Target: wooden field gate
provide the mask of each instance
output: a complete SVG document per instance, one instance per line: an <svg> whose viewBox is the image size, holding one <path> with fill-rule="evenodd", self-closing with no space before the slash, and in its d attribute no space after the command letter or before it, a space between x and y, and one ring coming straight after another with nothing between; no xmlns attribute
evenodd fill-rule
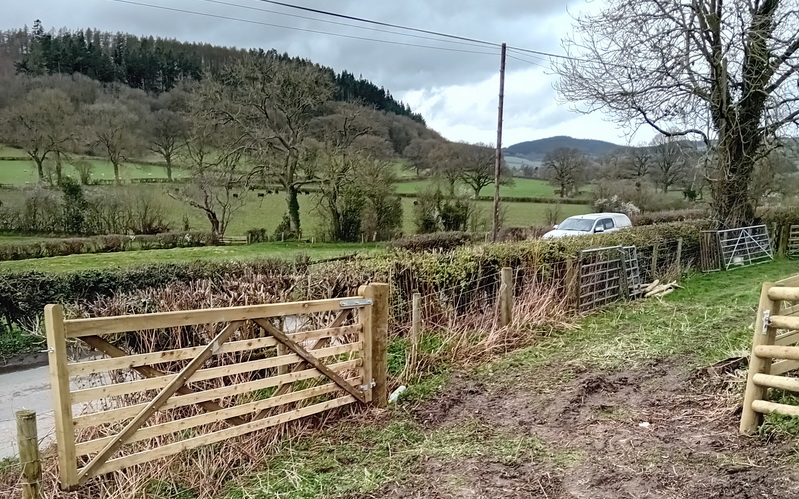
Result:
<svg viewBox="0 0 799 499"><path fill-rule="evenodd" d="M61 305L47 305L45 312L61 488L73 490L93 477L281 424L349 404L359 403L383 406L386 402L386 343L388 323L388 285L374 284L360 287L358 296L308 301L71 320L65 320ZM204 340L197 345L158 351L125 351L125 345L141 345L142 338L159 339L159 334L184 335ZM68 361L67 341L77 338L100 354L86 360Z"/></svg>
<svg viewBox="0 0 799 499"><path fill-rule="evenodd" d="M775 389L799 392L799 378L786 376L786 373L799 369L799 300L799 275L776 283L763 283L755 325L740 427L740 433L751 434L755 432L762 420L762 415L772 413L794 416L799 416L799 406L772 402L767 400L767 389Z"/></svg>

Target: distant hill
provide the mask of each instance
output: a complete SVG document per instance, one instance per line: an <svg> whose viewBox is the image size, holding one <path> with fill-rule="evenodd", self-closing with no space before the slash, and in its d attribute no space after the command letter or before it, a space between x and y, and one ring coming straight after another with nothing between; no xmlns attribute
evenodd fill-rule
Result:
<svg viewBox="0 0 799 499"><path fill-rule="evenodd" d="M572 148L577 150L588 156L594 157L598 157L611 152L617 149L627 147L600 140L584 139L577 139L566 136L557 136L548 138L522 142L508 147L504 149L504 153L508 156L522 158L536 162L541 161L545 155L559 148Z"/></svg>
<svg viewBox="0 0 799 499"><path fill-rule="evenodd" d="M187 42L156 37L106 32L95 29L75 30L63 29L46 31L38 19L32 29L25 28L0 31L0 76L10 76L12 67L20 74L36 76L61 73L70 75L79 73L104 83L120 83L155 94L171 90L182 81L199 80L207 74L216 75L228 64L247 55L248 51L234 48ZM418 123L425 124L422 114L413 112L408 105L395 99L387 89L347 71L337 73L331 68L319 65L309 60L278 53L274 48L265 53L282 60L315 67L327 74L333 87L335 100L356 102L373 109L408 117ZM264 50L249 50L250 54L263 54Z"/></svg>

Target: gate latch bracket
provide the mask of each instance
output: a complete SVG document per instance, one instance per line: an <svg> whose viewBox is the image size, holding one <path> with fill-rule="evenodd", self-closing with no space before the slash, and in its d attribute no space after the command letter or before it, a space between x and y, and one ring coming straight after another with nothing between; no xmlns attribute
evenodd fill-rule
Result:
<svg viewBox="0 0 799 499"><path fill-rule="evenodd" d="M763 313L763 317L762 334L764 335L768 333L768 329L771 325L771 316L770 318L771 313L770 310L765 310Z"/></svg>
<svg viewBox="0 0 799 499"><path fill-rule="evenodd" d="M366 391L376 386L376 382L373 380L368 384L359 385L358 388L362 391Z"/></svg>

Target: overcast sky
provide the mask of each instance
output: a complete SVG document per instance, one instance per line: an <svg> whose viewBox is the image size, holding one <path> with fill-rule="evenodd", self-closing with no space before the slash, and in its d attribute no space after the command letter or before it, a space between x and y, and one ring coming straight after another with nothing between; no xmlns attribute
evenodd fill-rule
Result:
<svg viewBox="0 0 799 499"><path fill-rule="evenodd" d="M308 13L253 0L131 0L139 5L111 0L38 0L5 2L0 29L16 28L40 19L47 29L65 27L72 29L89 27L114 32L119 31L246 48L259 47L305 57L340 71L345 69L383 86L424 116L428 125L452 140L495 143L499 60L499 49L465 42L450 43L427 39L430 35L403 36L374 30L394 30ZM571 29L571 14L597 6L600 2L541 0L327 0L285 0L289 3L360 17L493 42L507 42L510 46L560 53L560 37ZM527 60L507 59L504 145L556 135L566 135L627 143L629 131L616 128L596 114L584 115L572 112L569 105L557 103L547 59L511 51L509 55ZM298 15L346 24L356 24L359 28L293 17ZM403 44L424 45L436 49L378 42L373 40L387 40ZM639 133L634 140L647 140L652 134L647 131ZM191 13L149 7L142 4L195 12ZM194 14L201 13L240 19L224 19Z"/></svg>

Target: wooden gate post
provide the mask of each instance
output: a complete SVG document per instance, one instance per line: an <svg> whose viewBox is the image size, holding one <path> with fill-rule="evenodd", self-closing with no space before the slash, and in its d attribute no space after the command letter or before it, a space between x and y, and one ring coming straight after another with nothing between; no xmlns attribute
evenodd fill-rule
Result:
<svg viewBox="0 0 799 499"><path fill-rule="evenodd" d="M508 326L512 321L513 296L514 288L513 269L510 267L503 267L501 271L501 282L499 294L500 324L502 326Z"/></svg>
<svg viewBox="0 0 799 499"><path fill-rule="evenodd" d="M675 260L677 271L680 272L681 270L682 252L683 242L683 238L681 237L677 239L676 259Z"/></svg>
<svg viewBox="0 0 799 499"><path fill-rule="evenodd" d="M58 454L59 482L63 488L68 490L78 486L77 458L75 447L75 438L72 407L70 396L69 374L67 366L68 360L67 354L63 307L59 305L46 305L44 314L47 337L47 341L49 360L49 369L53 401L54 421Z"/></svg>
<svg viewBox="0 0 799 499"><path fill-rule="evenodd" d="M42 472L39 454L38 437L35 411L22 410L16 412L17 436L19 448L19 458L22 469L22 499L41 499L41 484Z"/></svg>
<svg viewBox="0 0 799 499"><path fill-rule="evenodd" d="M372 380L362 380L367 385L373 380L375 385L372 389L372 405L382 408L386 407L388 402L387 372L388 368L387 359L389 296L389 285L384 283L372 283L359 289L359 293L365 298L373 300L369 311L366 315L367 320L361 322L365 329L370 329L370 331L363 331L365 335L371 335L371 370Z"/></svg>
<svg viewBox="0 0 799 499"><path fill-rule="evenodd" d="M739 432L748 435L756 431L763 416L752 409L752 403L756 400L763 400L767 388L754 383L754 374L769 374L771 365L772 359L758 357L755 353L755 347L762 345L773 345L775 341L776 329L767 325L765 313L767 312L771 315L778 315L780 303L772 301L768 295L769 291L775 284L768 282L763 284L755 324L744 400Z"/></svg>

